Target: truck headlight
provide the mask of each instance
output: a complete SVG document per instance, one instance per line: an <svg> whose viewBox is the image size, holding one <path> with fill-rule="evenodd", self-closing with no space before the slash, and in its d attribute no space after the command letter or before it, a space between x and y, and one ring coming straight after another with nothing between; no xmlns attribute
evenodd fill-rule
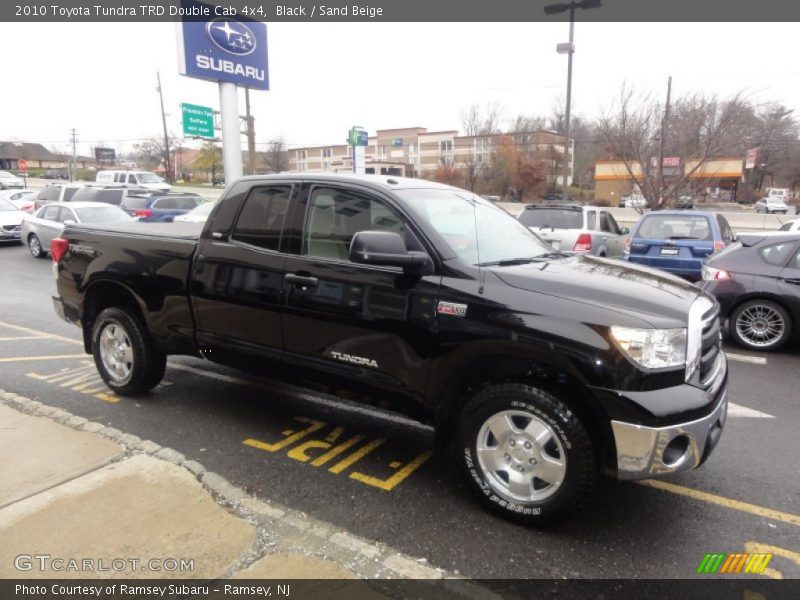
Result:
<svg viewBox="0 0 800 600"><path fill-rule="evenodd" d="M686 328L674 329L642 329L617 326L612 326L610 330L612 337L626 356L641 366L648 369L657 369L684 366L686 362L687 338L687 332Z"/></svg>

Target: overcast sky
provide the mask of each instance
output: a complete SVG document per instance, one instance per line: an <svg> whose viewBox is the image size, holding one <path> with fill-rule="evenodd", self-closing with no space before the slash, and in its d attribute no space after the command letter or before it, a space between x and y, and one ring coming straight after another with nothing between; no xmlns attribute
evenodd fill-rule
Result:
<svg viewBox="0 0 800 600"><path fill-rule="evenodd" d="M459 111L474 103L496 102L506 108L506 116L548 114L554 103L565 95L566 56L555 54L555 44L569 38L566 23L454 23L361 24L269 23L268 30L271 90L250 92L259 149L272 137L283 136L290 146L342 143L351 125L362 125L372 134L377 129L420 126L433 130L460 129ZM161 134L161 125L155 71L161 72L169 130L180 136L180 102L219 107L217 84L179 76L174 23L0 23L0 52L4 59L0 140L17 139L65 147L70 127L78 128L81 154L100 142L123 151L138 139ZM667 76L673 75L673 94L703 91L728 95L744 88L756 102L777 101L800 110L800 72L797 23L736 23L709 24L577 23L573 88L573 111L591 117L610 105L624 80L640 91L664 95ZM244 114L244 91L239 94Z"/></svg>

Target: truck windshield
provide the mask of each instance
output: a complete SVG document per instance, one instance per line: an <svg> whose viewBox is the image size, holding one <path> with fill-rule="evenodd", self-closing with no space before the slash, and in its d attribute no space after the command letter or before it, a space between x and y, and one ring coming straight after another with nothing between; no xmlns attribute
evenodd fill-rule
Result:
<svg viewBox="0 0 800 600"><path fill-rule="evenodd" d="M543 258L553 254L553 250L506 211L467 191L440 189L411 189L397 191L418 217L436 230L456 255L471 265L523 261L527 259Z"/></svg>
<svg viewBox="0 0 800 600"><path fill-rule="evenodd" d="M137 172L136 175L140 183L162 183L164 180L160 177L152 173L144 172Z"/></svg>

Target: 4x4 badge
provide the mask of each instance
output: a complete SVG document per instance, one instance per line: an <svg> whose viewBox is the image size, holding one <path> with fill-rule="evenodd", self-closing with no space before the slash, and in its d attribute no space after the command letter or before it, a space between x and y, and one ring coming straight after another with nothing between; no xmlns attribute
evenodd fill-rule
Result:
<svg viewBox="0 0 800 600"><path fill-rule="evenodd" d="M465 317L467 312L467 305L463 304L441 301L438 304L437 312L440 314L455 316L460 317Z"/></svg>

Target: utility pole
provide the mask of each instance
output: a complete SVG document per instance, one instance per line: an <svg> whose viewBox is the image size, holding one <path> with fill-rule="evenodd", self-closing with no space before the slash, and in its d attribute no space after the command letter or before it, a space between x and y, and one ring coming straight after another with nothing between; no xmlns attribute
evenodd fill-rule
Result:
<svg viewBox="0 0 800 600"><path fill-rule="evenodd" d="M658 170L658 201L660 206L663 200L664 187L663 168L664 152L665 146L667 125L669 117L671 94L671 86L672 78L670 75L668 79L667 93L664 114L662 121L661 129L659 155L657 168Z"/></svg>
<svg viewBox="0 0 800 600"><path fill-rule="evenodd" d="M75 128L72 128L70 141L72 145L72 161L70 171L70 181L73 182L77 179L77 153L76 149L77 139L77 132Z"/></svg>
<svg viewBox="0 0 800 600"><path fill-rule="evenodd" d="M254 118L251 114L250 107L249 88L245 88L246 115L245 119L246 123L246 130L248 149L248 158L250 174L254 174L256 170L256 156L255 143Z"/></svg>
<svg viewBox="0 0 800 600"><path fill-rule="evenodd" d="M159 72L157 72L157 90L159 94L163 128L165 149L165 165L168 183L173 183L173 176L171 166L169 140L167 129L162 89Z"/></svg>

